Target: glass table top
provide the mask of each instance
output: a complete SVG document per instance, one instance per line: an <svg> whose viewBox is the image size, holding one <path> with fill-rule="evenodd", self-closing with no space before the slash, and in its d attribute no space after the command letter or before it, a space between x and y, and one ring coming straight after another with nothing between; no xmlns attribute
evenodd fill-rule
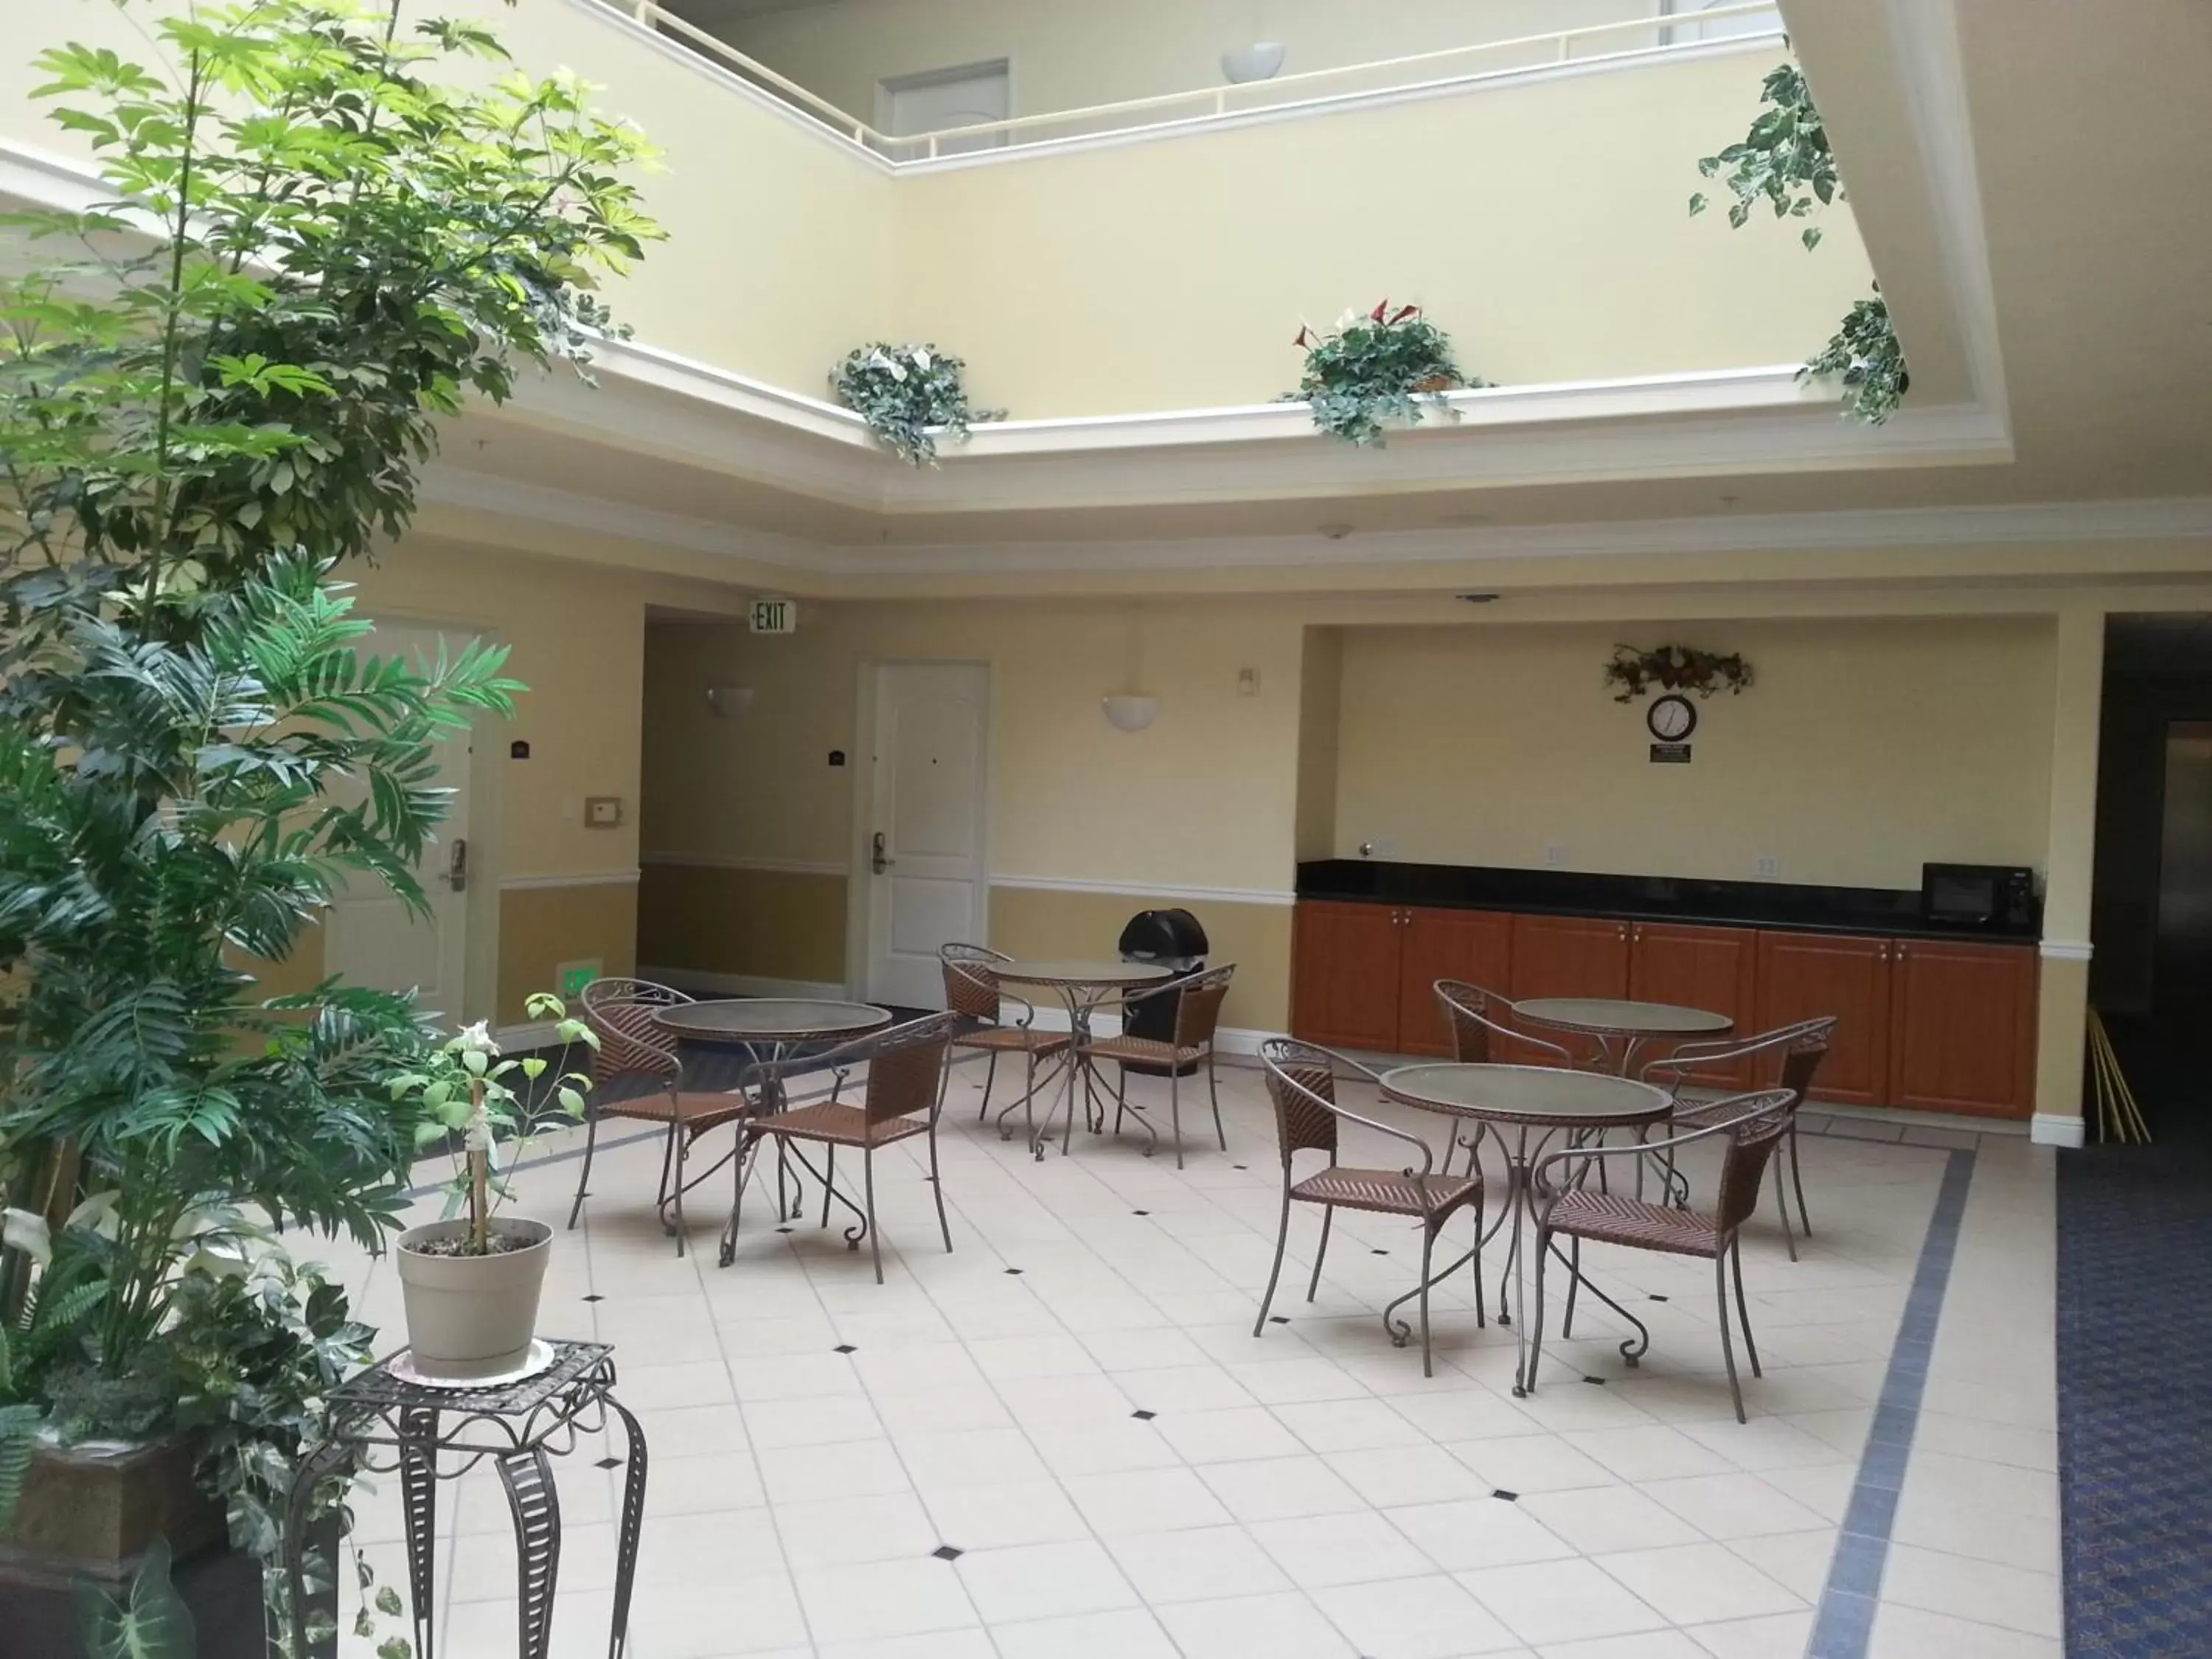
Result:
<svg viewBox="0 0 2212 1659"><path fill-rule="evenodd" d="M672 1006L656 1012L655 1023L675 1035L711 1041L793 1041L859 1035L889 1024L894 1017L888 1009L864 1003L825 1000L763 998L708 1000Z"/></svg>
<svg viewBox="0 0 2212 1659"><path fill-rule="evenodd" d="M1530 1120L1636 1121L1654 1120L1669 1112L1672 1097L1658 1087L1605 1073L1506 1064L1437 1062L1400 1066L1383 1073L1381 1081L1384 1094L1407 1104L1473 1115L1490 1115Z"/></svg>
<svg viewBox="0 0 2212 1659"><path fill-rule="evenodd" d="M1095 985L1111 986L1146 983L1168 978L1172 970L1158 964L1106 959L1037 959L992 964L990 970L1000 981L1031 985Z"/></svg>
<svg viewBox="0 0 2212 1659"><path fill-rule="evenodd" d="M1671 1005L1628 1000L1580 998L1537 998L1512 1004L1512 1012L1534 1024L1594 1033L1638 1035L1714 1035L1733 1030L1734 1020L1717 1012Z"/></svg>

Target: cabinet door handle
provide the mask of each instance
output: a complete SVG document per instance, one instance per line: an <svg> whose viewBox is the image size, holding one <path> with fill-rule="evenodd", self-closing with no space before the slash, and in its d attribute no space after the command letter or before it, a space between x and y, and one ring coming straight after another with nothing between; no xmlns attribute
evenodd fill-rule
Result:
<svg viewBox="0 0 2212 1659"><path fill-rule="evenodd" d="M1896 959L1901 961L1905 960L1908 955L1907 947L1900 942L1896 948Z"/></svg>

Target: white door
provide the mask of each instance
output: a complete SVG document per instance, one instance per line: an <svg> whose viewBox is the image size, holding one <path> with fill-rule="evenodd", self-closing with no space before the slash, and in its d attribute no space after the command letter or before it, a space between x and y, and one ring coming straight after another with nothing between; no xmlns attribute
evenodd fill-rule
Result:
<svg viewBox="0 0 2212 1659"><path fill-rule="evenodd" d="M415 915L374 876L355 875L341 888L324 917L325 972L360 986L390 991L417 990L421 1007L434 1014L441 1027L456 1028L461 1021L465 955L466 887L469 874L468 818L471 747L465 732L447 738L441 748L440 784L454 791L451 813L416 871L431 906L428 919ZM383 623L355 647L364 659L400 654L415 660L434 660L441 636L434 629ZM447 649L457 651L465 641L449 637ZM349 798L342 788L332 792L340 800Z"/></svg>
<svg viewBox="0 0 2212 1659"><path fill-rule="evenodd" d="M878 88L879 127L894 137L914 137L1006 119L1010 115L1010 76L1008 63L1003 60L884 80ZM1000 146L1006 143L1006 134L1000 133L943 143L938 153L950 155Z"/></svg>
<svg viewBox="0 0 2212 1659"><path fill-rule="evenodd" d="M986 765L988 674L982 664L881 665L875 669L875 727L867 830L868 931L866 995L870 1000L931 1008L944 1006L939 947L951 941L980 941L986 921Z"/></svg>

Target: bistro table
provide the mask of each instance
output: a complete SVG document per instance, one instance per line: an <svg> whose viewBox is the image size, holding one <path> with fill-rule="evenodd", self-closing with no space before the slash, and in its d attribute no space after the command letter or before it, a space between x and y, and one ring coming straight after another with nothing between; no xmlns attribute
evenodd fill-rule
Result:
<svg viewBox="0 0 2212 1659"><path fill-rule="evenodd" d="M809 1044L845 1041L880 1030L895 1018L890 1010L871 1004L830 1000L761 998L707 1000L671 1005L656 1011L655 1024L679 1040L742 1050L748 1057L757 1089L759 1115L768 1115L784 1109L784 1079L795 1049ZM824 1225L832 1198L854 1213L861 1231L848 1235L848 1247L856 1248L866 1225L863 1212L834 1186L834 1167L818 1170L800 1149L781 1139L778 1144L779 1221L799 1218L799 1207L786 1209L783 1192L784 1158L793 1157L824 1186ZM736 1173L737 1194L720 1241L720 1264L726 1268L734 1262L738 1201L750 1171L746 1133L741 1126Z"/></svg>
<svg viewBox="0 0 2212 1659"><path fill-rule="evenodd" d="M1514 1324L1505 1291L1509 1277L1519 1288L1524 1222L1534 1222L1533 1164L1563 1133L1572 1146L1611 1128L1645 1129L1668 1118L1673 1098L1661 1088L1609 1073L1489 1062L1442 1062L1398 1066L1382 1073L1379 1083L1384 1098L1475 1126L1473 1139L1456 1139L1470 1153L1470 1167L1479 1163L1485 1135L1496 1136L1508 1169L1506 1203L1469 1251L1429 1279L1431 1287L1471 1261L1510 1218L1511 1235L1506 1262L1499 1273L1498 1322ZM1624 1359L1634 1365L1650 1345L1649 1328L1568 1264L1576 1279L1635 1328L1639 1335L1621 1344ZM1516 1328L1518 1351L1514 1394L1522 1397L1533 1384L1525 1328ZM1384 1310L1386 1325L1394 1309L1419 1292L1419 1285Z"/></svg>
<svg viewBox="0 0 2212 1659"><path fill-rule="evenodd" d="M1734 1019L1723 1014L1679 1006L1622 999L1572 998L1537 998L1512 1004L1513 1017L1533 1025L1590 1037L1597 1042L1597 1068L1626 1077L1645 1042L1727 1035L1734 1031Z"/></svg>
<svg viewBox="0 0 2212 1659"><path fill-rule="evenodd" d="M1062 1138L1063 1156L1070 1151L1078 1087L1083 1092L1086 1120L1094 1128L1103 1121L1104 1103L1096 1084L1095 1069L1083 1050L1091 1037L1091 1017L1103 1004L1137 987L1153 984L1170 977L1173 970L1159 964L1126 961L1054 959L992 963L991 973L1001 982L1052 990L1060 995L1067 1011L1072 1038L1060 1093L1067 1111ZM1048 1105L1041 1125L1032 1122L1030 1146L1036 1160L1042 1162L1055 1108ZM1030 1096L1002 1110L999 1120L1003 1138L1012 1135L1005 1120L1016 1107L1029 1108Z"/></svg>

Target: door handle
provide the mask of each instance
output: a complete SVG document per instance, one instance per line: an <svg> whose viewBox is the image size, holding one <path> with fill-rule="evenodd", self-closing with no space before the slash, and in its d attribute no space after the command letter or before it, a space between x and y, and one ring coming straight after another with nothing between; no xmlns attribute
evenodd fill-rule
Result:
<svg viewBox="0 0 2212 1659"><path fill-rule="evenodd" d="M873 834L872 847L872 868L874 873L882 874L896 861L886 856L884 832L878 831Z"/></svg>
<svg viewBox="0 0 2212 1659"><path fill-rule="evenodd" d="M465 838L457 838L452 842L447 869L441 877L452 891L459 892L465 890L468 881L468 843Z"/></svg>

